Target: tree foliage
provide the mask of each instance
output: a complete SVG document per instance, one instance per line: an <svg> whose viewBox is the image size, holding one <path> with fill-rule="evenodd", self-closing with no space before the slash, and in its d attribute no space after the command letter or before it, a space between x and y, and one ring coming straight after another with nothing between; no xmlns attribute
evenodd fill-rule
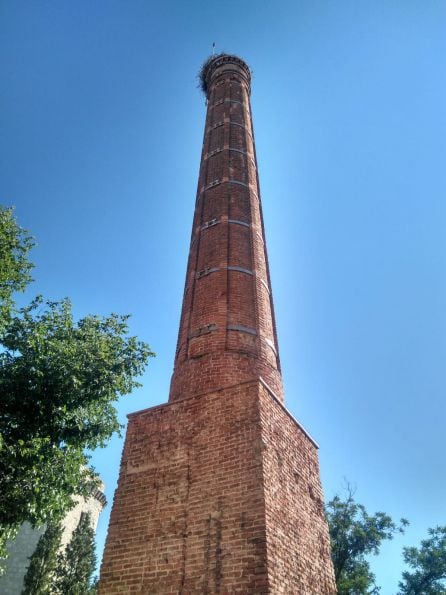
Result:
<svg viewBox="0 0 446 595"><path fill-rule="evenodd" d="M19 291L23 291L31 280L30 272L33 267L32 263L28 260L28 253L34 244L33 240L26 230L20 227L13 215L13 209L4 207L0 205L0 332L4 329L13 305L13 293Z"/></svg>
<svg viewBox="0 0 446 595"><path fill-rule="evenodd" d="M87 595L95 593L96 589L92 579L96 564L95 544L94 537L94 531L91 525L91 518L89 514L81 514L79 523L73 533L71 540L67 546L65 552L59 555L59 559L55 582L55 591L61 595Z"/></svg>
<svg viewBox="0 0 446 595"><path fill-rule="evenodd" d="M403 553L404 560L413 571L404 571L402 576L403 580L399 583L400 591L400 595L437 595L446 594L446 526L438 526L428 530L429 537L422 541L419 548L413 547L408 547L404 548Z"/></svg>
<svg viewBox="0 0 446 595"><path fill-rule="evenodd" d="M0 209L0 216L0 317L0 558L6 555L5 543L25 520L34 526L59 520L73 504L73 494L88 495L98 482L94 471L88 467L89 457L85 451L104 446L113 433L120 430L115 405L119 397L130 392L139 385L136 379L143 371L152 353L148 345L129 335L128 317L115 314L106 317L87 316L75 322L69 300L54 302L38 297L21 310L14 307L13 292L24 288L30 279L29 273L31 266L27 260L27 253L32 244L29 236L17 225L9 209Z"/></svg>
<svg viewBox="0 0 446 595"><path fill-rule="evenodd" d="M114 403L120 395L128 393L136 386L135 376L141 374L147 359L151 354L148 346L127 335L127 318L115 315L105 318L88 316L75 323L69 301L45 302L38 298L13 317L3 338L4 351L0 355L0 381L2 405L0 413L0 431L3 442L0 464L0 525L21 523L25 519L35 524L63 515L74 493L87 493L92 486L92 475L87 469L88 458L83 449L104 446L112 434L119 429Z"/></svg>
<svg viewBox="0 0 446 595"><path fill-rule="evenodd" d="M399 526L393 522L390 516L382 512L378 512L373 515L369 515L364 506L355 502L351 489L344 500L338 495L326 504L325 510L330 532L332 555L336 581L339 595L358 595L379 593L379 589L375 583L375 578L366 557L371 554L378 554L382 540L391 539L396 532L402 532L407 522L404 518Z"/></svg>
<svg viewBox="0 0 446 595"><path fill-rule="evenodd" d="M48 595L54 591L53 587L56 567L58 562L58 551L60 546L62 531L61 527L59 523L50 523L38 541L36 548L31 558L24 580L24 588L21 595Z"/></svg>

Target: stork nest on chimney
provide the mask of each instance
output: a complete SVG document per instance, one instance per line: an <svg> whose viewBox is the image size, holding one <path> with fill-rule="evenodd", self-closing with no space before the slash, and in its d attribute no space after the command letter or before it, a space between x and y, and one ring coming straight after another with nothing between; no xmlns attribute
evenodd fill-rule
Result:
<svg viewBox="0 0 446 595"><path fill-rule="evenodd" d="M198 77L198 86L207 98L208 87L207 78L209 68L212 62L216 59L225 55L226 55L223 51L222 53L216 54L209 56L203 64L199 72Z"/></svg>

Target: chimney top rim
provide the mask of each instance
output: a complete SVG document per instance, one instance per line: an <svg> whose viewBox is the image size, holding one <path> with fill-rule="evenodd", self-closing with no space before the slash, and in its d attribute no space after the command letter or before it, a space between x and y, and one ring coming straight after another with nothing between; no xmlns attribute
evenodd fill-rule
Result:
<svg viewBox="0 0 446 595"><path fill-rule="evenodd" d="M211 55L204 63L198 75L199 81L199 86L207 98L213 70L225 64L234 64L243 70L249 87L250 87L251 77L251 70L246 62L241 58L233 54L222 53L215 55Z"/></svg>

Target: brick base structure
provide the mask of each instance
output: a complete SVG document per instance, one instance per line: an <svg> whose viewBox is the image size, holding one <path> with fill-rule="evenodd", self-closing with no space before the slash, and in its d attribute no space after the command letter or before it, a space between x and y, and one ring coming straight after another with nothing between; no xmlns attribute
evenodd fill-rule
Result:
<svg viewBox="0 0 446 595"><path fill-rule="evenodd" d="M99 588L100 594L131 593L159 594L176 593L224 593L331 594L336 593L331 563L328 532L324 518L317 455L317 446L268 388L261 379L144 410L131 415L122 459L121 472L112 511Z"/></svg>

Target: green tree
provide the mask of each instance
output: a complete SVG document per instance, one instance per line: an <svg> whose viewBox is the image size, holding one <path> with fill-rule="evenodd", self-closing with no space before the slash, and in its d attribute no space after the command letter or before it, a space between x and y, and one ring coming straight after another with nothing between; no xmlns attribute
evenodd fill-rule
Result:
<svg viewBox="0 0 446 595"><path fill-rule="evenodd" d="M40 538L36 548L31 558L24 580L24 588L21 595L47 595L53 592L54 574L57 567L58 557L58 552L60 545L62 531L59 523L51 523Z"/></svg>
<svg viewBox="0 0 446 595"><path fill-rule="evenodd" d="M94 534L91 524L91 518L89 514L81 514L80 520L64 553L60 554L55 583L56 591L62 595L88 595L96 592L96 588L93 580L93 575L96 565L96 560Z"/></svg>
<svg viewBox="0 0 446 595"><path fill-rule="evenodd" d="M147 344L129 335L128 317L115 314L105 317L87 316L76 322L73 317L70 300L52 302L39 297L21 309L14 308L13 292L24 288L30 279L27 254L32 244L30 237L17 225L9 209L0 209L0 216L0 511L0 557L6 557L6 540L14 537L19 526L25 521L37 526L59 520L73 504L73 495L88 495L98 482L96 475L90 467L88 451L104 446L113 433L120 430L115 405L120 396L129 393L139 384L135 379L143 372L150 357L154 355Z"/></svg>
<svg viewBox="0 0 446 595"><path fill-rule="evenodd" d="M375 583L375 578L366 557L371 554L378 554L382 540L391 539L395 533L402 532L407 523L403 518L399 526L394 523L390 516L382 512L378 512L373 515L369 515L364 506L355 502L352 491L348 489L347 498L341 499L338 495L326 504L325 511L330 533L333 565L339 595L362 595L379 593L379 588Z"/></svg>
<svg viewBox="0 0 446 595"><path fill-rule="evenodd" d="M0 332L2 332L9 318L10 313L13 306L13 293L19 291L23 291L31 280L30 272L33 267L32 263L28 260L28 253L34 244L33 240L26 230L20 227L13 215L13 209L4 207L0 205Z"/></svg>
<svg viewBox="0 0 446 595"><path fill-rule="evenodd" d="M413 547L405 547L403 551L403 555L404 561L414 570L403 572L402 576L403 580L399 583L400 591L400 595L437 595L446 594L446 526L438 526L428 530L429 537L425 540L422 540L419 548Z"/></svg>

